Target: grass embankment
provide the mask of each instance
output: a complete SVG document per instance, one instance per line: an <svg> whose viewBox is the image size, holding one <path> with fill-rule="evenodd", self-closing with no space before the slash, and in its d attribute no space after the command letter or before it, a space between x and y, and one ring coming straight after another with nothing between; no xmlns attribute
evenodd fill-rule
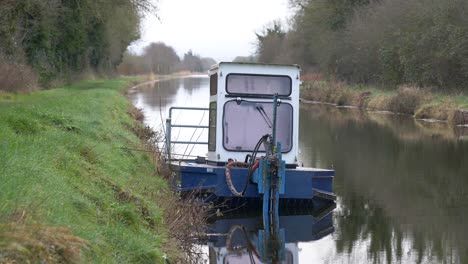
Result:
<svg viewBox="0 0 468 264"><path fill-rule="evenodd" d="M124 150L120 147L140 148L143 144L134 131L142 129L141 124L136 123L129 113L131 106L123 93L134 79L128 77L103 81L88 81L65 87L24 95L0 93L0 263L86 262L107 263L163 262L164 244L167 240L167 230L163 222L162 194L168 189L166 182L156 175L153 161L147 153Z"/></svg>
<svg viewBox="0 0 468 264"><path fill-rule="evenodd" d="M410 87L401 87L396 90L385 90L367 86L352 86L338 82L305 80L301 94L301 98L311 101L330 103L340 106L352 106L364 109L387 111L403 114L411 115L419 119L432 119L446 121L456 125L461 125L468 124L468 96L462 95L451 95L426 91L418 88Z"/></svg>

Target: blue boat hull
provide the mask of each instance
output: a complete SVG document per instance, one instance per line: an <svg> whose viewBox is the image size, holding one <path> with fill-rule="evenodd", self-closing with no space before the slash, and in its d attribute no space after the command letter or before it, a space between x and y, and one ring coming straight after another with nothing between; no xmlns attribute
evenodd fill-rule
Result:
<svg viewBox="0 0 468 264"><path fill-rule="evenodd" d="M226 170L225 166L214 166L202 163L190 162L175 162L170 164L171 169L175 174L175 186L178 191L185 192L195 192L210 196L210 199L219 198L230 198L237 197L230 190L226 182L226 178L225 174ZM305 200L310 200L314 198L319 198L333 200L334 196L332 192L333 186L334 170L329 170L310 168L299 167L295 168L287 168L285 179L285 193L280 195L280 201L286 199ZM238 190L242 190L247 180L247 168L232 168L231 170L231 177L234 187ZM246 191L243 198L253 198L262 199L262 194L258 194L257 185L249 181Z"/></svg>

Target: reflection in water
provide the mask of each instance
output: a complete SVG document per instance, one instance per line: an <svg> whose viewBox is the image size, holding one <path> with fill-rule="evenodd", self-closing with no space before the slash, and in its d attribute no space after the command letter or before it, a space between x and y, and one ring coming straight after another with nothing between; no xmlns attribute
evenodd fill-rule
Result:
<svg viewBox="0 0 468 264"><path fill-rule="evenodd" d="M468 219L468 154L467 128L449 128L444 124L423 122L393 115L366 113L360 111L313 105L302 105L300 116L300 161L305 166L328 168L333 165L336 171L334 190L338 196L337 207L333 215L327 216L334 221L335 233L322 237L306 238L290 243L292 235L285 229L285 252L291 251L294 259L302 263L468 263L468 228L465 223ZM163 81L149 87L145 87L132 96L133 103L144 111L147 124L156 129L160 128L161 120L165 119L170 105L207 107L209 99L208 78L184 78ZM227 234L232 233L229 248L238 249L232 256L247 252L245 235L239 229L229 232L233 226L244 226L250 241L255 241L261 224L261 218L241 215L216 220L215 226L223 226L223 231L215 232L220 236L211 236L211 253L226 252ZM313 218L299 214L295 217L309 217L309 220L293 223L297 234L306 235L315 227ZM181 120L185 117L181 115L175 117Z"/></svg>
<svg viewBox="0 0 468 264"><path fill-rule="evenodd" d="M333 232L333 226L332 211L335 207L334 203L329 203L313 209L293 212L281 212L279 219L279 230L274 234L268 234L268 230L264 230L262 222L262 217L259 210L250 212L242 211L216 219L211 223L208 237L209 255L210 264L227 263L233 264L254 263L285 263L289 264L298 263L300 250L299 243L319 240Z"/></svg>
<svg viewBox="0 0 468 264"><path fill-rule="evenodd" d="M468 259L468 228L465 223L468 216L468 191L465 187L468 183L468 165L466 153L468 149L468 142L457 140L457 135L450 137L451 130L442 134L437 130L432 133L415 120L391 115L369 114L320 106L304 106L301 110L301 155L306 165L322 166L327 163L333 163L336 170L335 191L340 198L340 208L336 216L336 227L338 231L335 236L337 252L349 255L357 260L362 260L362 256L352 255L363 242L368 254L368 260L394 262L399 261L424 263L431 262L466 263Z"/></svg>
<svg viewBox="0 0 468 264"><path fill-rule="evenodd" d="M209 101L209 85L207 76L190 76L190 77L162 80L153 84L139 88L138 92L131 95L130 98L136 107L142 109L145 117L145 123L163 136L165 133L164 129L166 117L168 118L170 107L176 106L193 107L208 107ZM197 125L208 125L208 115L206 111L186 114L181 111L173 111L172 124ZM197 141L207 141L208 132L206 129L180 128L172 128L172 140L189 141L200 139ZM173 154L181 158L190 155L207 155L207 145L185 145L179 144L172 146Z"/></svg>
<svg viewBox="0 0 468 264"><path fill-rule="evenodd" d="M161 116L164 121L167 116L169 108L173 106L183 106L204 107L208 107L209 101L209 95L208 78L205 76L198 76L192 77L162 80L153 84L139 88L138 92L131 95L129 95L135 106L143 110L146 118L145 122L152 127L158 130L164 122L161 123Z"/></svg>

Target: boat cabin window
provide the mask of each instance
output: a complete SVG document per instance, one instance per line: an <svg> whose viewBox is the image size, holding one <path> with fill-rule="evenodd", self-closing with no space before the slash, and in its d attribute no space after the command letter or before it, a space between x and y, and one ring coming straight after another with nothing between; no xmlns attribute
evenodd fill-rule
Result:
<svg viewBox="0 0 468 264"><path fill-rule="evenodd" d="M223 145L226 150L233 151L249 152L254 150L256 144L263 135L272 133L273 119L273 102L260 102L231 100L225 103L224 107L223 126ZM281 143L282 152L289 152L292 148L293 122L293 108L290 104L282 102L277 109L277 141ZM264 151L263 145L261 150Z"/></svg>
<svg viewBox="0 0 468 264"><path fill-rule="evenodd" d="M216 151L216 126L217 104L216 102L212 102L210 103L209 112L209 120L208 139L208 150L211 151Z"/></svg>
<svg viewBox="0 0 468 264"><path fill-rule="evenodd" d="M210 76L210 95L216 95L217 93L217 89L218 77L217 73L215 73Z"/></svg>
<svg viewBox="0 0 468 264"><path fill-rule="evenodd" d="M272 95L277 94L281 96L288 96L291 94L291 90L292 82L290 76L259 75L241 74L228 74L226 82L226 89L227 93L233 94L260 95Z"/></svg>

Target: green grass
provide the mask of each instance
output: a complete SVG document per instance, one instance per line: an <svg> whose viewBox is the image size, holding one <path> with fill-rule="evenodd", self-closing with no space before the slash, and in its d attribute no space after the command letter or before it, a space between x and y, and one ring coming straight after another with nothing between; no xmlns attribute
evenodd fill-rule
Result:
<svg viewBox="0 0 468 264"><path fill-rule="evenodd" d="M43 262L48 255L40 252L31 237L40 240L33 226L46 231L50 227L64 228L77 237L88 241L79 251L79 262L112 263L146 263L163 262L163 247L166 232L162 218L162 210L157 203L158 195L167 185L162 179L156 176L151 158L145 153L124 151L120 147L138 147L142 144L131 130L137 125L128 114L129 103L122 93L135 78L118 78L110 80L87 81L61 88L35 92L31 94L0 94L0 259L31 259L35 262ZM11 236L11 223L31 232L30 237ZM65 256L66 250L56 249L53 253L66 262L75 259ZM66 242L57 243L59 247L67 247Z"/></svg>
<svg viewBox="0 0 468 264"><path fill-rule="evenodd" d="M468 110L468 96L455 96L454 98L456 105L463 109L464 109Z"/></svg>

